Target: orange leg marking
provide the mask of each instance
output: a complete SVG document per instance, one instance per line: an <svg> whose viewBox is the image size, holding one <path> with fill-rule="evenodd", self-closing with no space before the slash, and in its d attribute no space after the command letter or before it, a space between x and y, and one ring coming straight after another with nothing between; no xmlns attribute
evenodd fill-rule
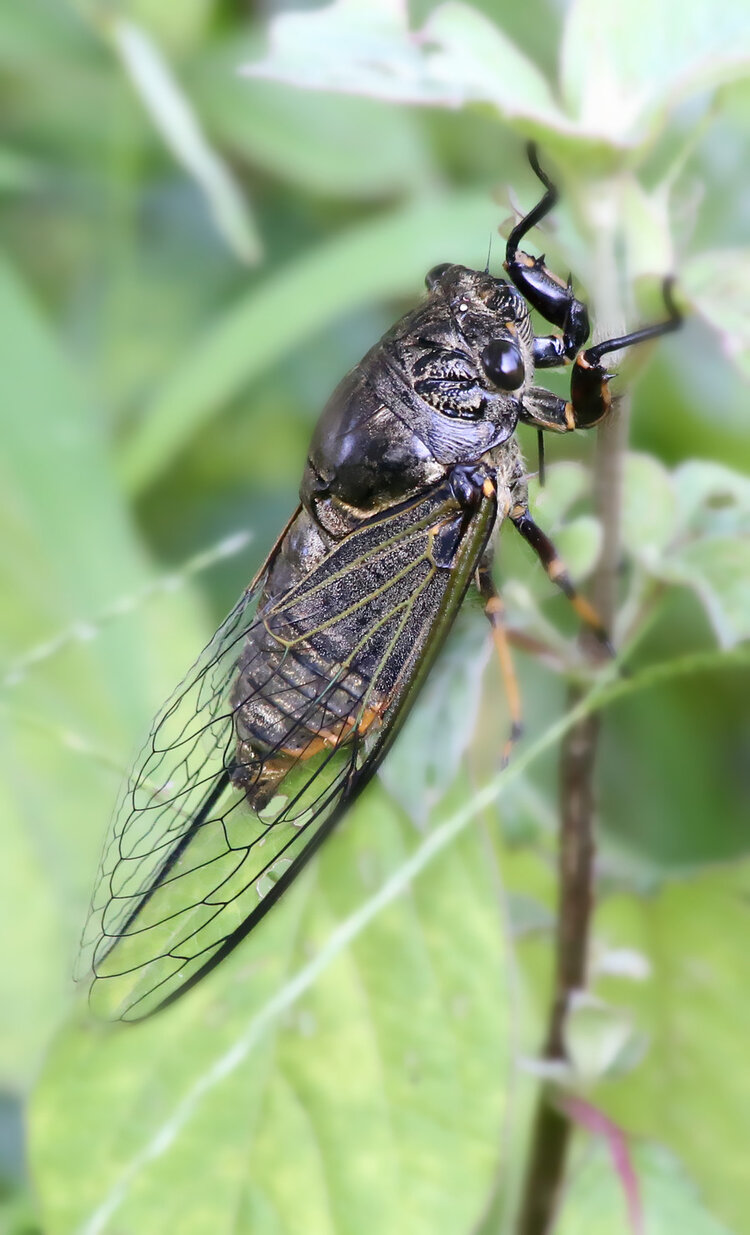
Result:
<svg viewBox="0 0 750 1235"><path fill-rule="evenodd" d="M485 613L491 625L493 642L500 665L504 687L511 719L511 731L503 749L502 767L507 766L513 747L523 733L522 706L519 684L516 676L507 632L504 620L504 605L487 568L481 567L477 574L477 581L480 593L485 600Z"/></svg>

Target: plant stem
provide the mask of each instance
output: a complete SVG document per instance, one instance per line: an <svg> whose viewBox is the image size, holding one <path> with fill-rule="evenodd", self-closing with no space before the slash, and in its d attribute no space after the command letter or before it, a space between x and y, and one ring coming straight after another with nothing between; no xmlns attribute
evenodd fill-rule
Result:
<svg viewBox="0 0 750 1235"><path fill-rule="evenodd" d="M555 984L542 1055L546 1063L567 1063L566 1026L573 997L586 986L591 913L594 905L595 817L594 777L600 730L599 713L584 717L568 731L562 743L559 767L560 826L558 860L559 883L556 934ZM594 503L603 531L602 549L593 580L593 599L606 627L611 630L615 616L620 543L623 471L629 424L629 410L623 401L598 429L595 465ZM571 1132L570 1120L554 1105L554 1090L547 1084L540 1091L532 1127L531 1138L516 1235L547 1235L552 1229L563 1186ZM601 249L597 256L599 295L595 298L603 321L620 316L611 300L617 285L611 232L600 237ZM567 708L575 707L581 697L581 687L572 684L568 693ZM583 646L593 652L591 637L582 633Z"/></svg>

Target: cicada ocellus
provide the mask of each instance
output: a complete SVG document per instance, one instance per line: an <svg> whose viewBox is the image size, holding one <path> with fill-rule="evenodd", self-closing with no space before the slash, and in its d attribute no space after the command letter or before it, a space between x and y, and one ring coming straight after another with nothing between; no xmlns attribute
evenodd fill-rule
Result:
<svg viewBox="0 0 750 1235"><path fill-rule="evenodd" d="M674 328L679 320L666 284L667 322L582 350L589 335L588 312L567 283L518 247L526 234L555 205L556 193L531 149L531 165L546 189L539 204L513 228L506 245L505 278L450 263L429 271L426 297L379 341L336 389L314 432L296 509L261 570L158 717L123 789L104 852L84 939L83 954L94 1008L109 1016L136 1020L170 1003L221 961L270 910L370 779L389 750L471 584L479 587L510 682L501 603L490 572L493 544L502 523L508 519L538 554L553 581L572 599L582 617L606 640L592 608L578 596L551 543L529 514L525 468L514 432L520 422L556 432L592 427L609 411L608 375L601 362L605 354ZM568 400L534 384L536 370L573 362ZM531 307L561 332L538 337L532 328ZM518 727L518 707L511 684L511 710Z"/></svg>

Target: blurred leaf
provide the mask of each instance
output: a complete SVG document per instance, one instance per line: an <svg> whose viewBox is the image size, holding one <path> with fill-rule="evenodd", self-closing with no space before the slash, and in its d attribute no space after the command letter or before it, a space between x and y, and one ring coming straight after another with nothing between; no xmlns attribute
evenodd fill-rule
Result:
<svg viewBox="0 0 750 1235"><path fill-rule="evenodd" d="M686 97L747 75L750 65L750 21L745 0L727 0L718 9L711 0L693 0L687 5L678 0L668 0L656 5L647 0L635 0L625 6L592 0L575 0L568 13L562 44L561 81L563 96L569 110L584 131L599 135L616 146L645 142L667 111Z"/></svg>
<svg viewBox="0 0 750 1235"><path fill-rule="evenodd" d="M643 1208L646 1235L674 1235L678 1231L683 1235L733 1235L728 1229L705 1209L693 1183L674 1156L659 1145L644 1145L634 1148L633 1157ZM604 1145L599 1142L582 1155L579 1148L579 1160L571 1175L570 1183L564 1194L561 1212L555 1225L555 1235L625 1235L635 1235L629 1219L621 1183L618 1179Z"/></svg>
<svg viewBox="0 0 750 1235"><path fill-rule="evenodd" d="M157 39L171 50L181 54L199 44L206 37L212 16L217 8L217 0L180 0L180 4L165 4L160 0L127 0L125 11L134 22L147 28ZM105 7L108 0L99 0Z"/></svg>
<svg viewBox="0 0 750 1235"><path fill-rule="evenodd" d="M717 22L708 0L693 5L687 21L678 7L654 6L639 0L622 20L618 9L592 0L578 0L569 12L564 38L562 64L563 89L570 111L559 108L550 84L500 28L471 6L451 0L435 9L419 36L410 36L401 4L339 0L314 12L282 13L270 22L270 54L244 71L299 87L362 94L395 101L456 107L478 101L492 103L504 117L523 119L537 134L575 136L621 147L643 142L648 135L647 123L688 95L744 76L750 66L748 24L743 0L729 0Z"/></svg>
<svg viewBox="0 0 750 1235"><path fill-rule="evenodd" d="M407 205L363 224L316 247L264 281L221 317L181 360L123 448L120 471L129 489L136 492L148 486L171 464L191 437L252 379L310 335L338 317L381 296L414 295L427 269L448 254L458 258L466 254L467 236L478 238L469 245L481 244L493 222L493 204L481 194L453 195Z"/></svg>
<svg viewBox="0 0 750 1235"><path fill-rule="evenodd" d="M255 262L259 257L259 240L242 192L225 163L209 143L190 102L178 84L170 68L149 35L134 23L119 18L107 24L108 31L124 67L158 130L175 156L200 186L209 203L218 228L233 251L242 261Z"/></svg>
<svg viewBox="0 0 750 1235"><path fill-rule="evenodd" d="M6 147L0 147L0 192L19 192L27 190L33 187L38 183L40 176L40 168L34 161L21 155Z"/></svg>
<svg viewBox="0 0 750 1235"><path fill-rule="evenodd" d="M607 998L628 1001L640 1029L648 1034L653 1044L642 1065L623 1082L611 1082L600 1088L596 1099L617 1122L637 1135L665 1141L678 1154L699 1185L710 1208L739 1231L744 1229L750 1202L750 1177L747 1170L747 1146L750 1140L750 1078L746 1066L750 981L750 959L747 942L750 925L750 866L746 863L665 887L656 898L641 900L619 896L599 907L596 928L615 946L633 947L648 956L654 972L648 982L624 985L611 978L600 986ZM683 1229L677 1220L671 1229Z"/></svg>
<svg viewBox="0 0 750 1235"><path fill-rule="evenodd" d="M452 2L436 8L418 38L409 34L401 5L353 0L337 0L331 5L312 12L279 14L270 24L270 55L244 70L252 76L269 78L303 88L350 92L393 101L456 107L471 101L490 101L506 116L525 116L554 129L570 127L556 105L551 89L540 72L499 28L470 6Z"/></svg>
<svg viewBox="0 0 750 1235"><path fill-rule="evenodd" d="M569 129L569 122L556 103L551 87L539 70L516 46L500 28L471 6L452 1L435 8L419 38L425 50L428 72L444 86L446 103L481 101L493 103L503 116L529 119L553 131Z"/></svg>
<svg viewBox="0 0 750 1235"><path fill-rule="evenodd" d="M602 528L599 519L590 515L582 515L570 521L556 533L555 544L572 578L579 581L586 579L595 567L601 550L602 538Z"/></svg>
<svg viewBox="0 0 750 1235"><path fill-rule="evenodd" d="M281 12L269 24L270 53L263 60L243 67L248 76L265 77L303 88L349 92L397 101L442 102L442 85L424 74L422 52L409 36L405 6L396 0L335 0L330 4L316 10Z"/></svg>
<svg viewBox="0 0 750 1235"><path fill-rule="evenodd" d="M750 539L731 536L713 536L692 542L670 553L668 561L662 567L660 573L671 581L684 583L695 591L703 603L721 646L727 648L742 640L750 637Z"/></svg>
<svg viewBox="0 0 750 1235"><path fill-rule="evenodd" d="M749 635L750 594L747 582L750 565L750 482L743 476L717 464L689 461L671 475L651 457L631 455L627 459L622 538L632 554L652 576L676 585L685 584L697 593L708 613L721 646L728 648ZM638 603L638 592L630 605ZM634 620L630 611L627 622Z"/></svg>
<svg viewBox="0 0 750 1235"><path fill-rule="evenodd" d="M636 559L648 566L657 563L674 536L677 524L676 500L672 478L666 468L651 456L629 452L625 462L622 525L622 537L625 546Z"/></svg>
<svg viewBox="0 0 750 1235"><path fill-rule="evenodd" d="M676 268L669 205L669 186L660 186L647 193L633 175L625 178L622 207L622 224L626 249L628 280L632 285L640 278L669 274Z"/></svg>
<svg viewBox="0 0 750 1235"><path fill-rule="evenodd" d="M750 381L750 307L747 289L750 284L750 249L731 250L715 250L698 254L685 263L680 272L680 288L690 296L695 312L701 315L718 334L725 354Z"/></svg>
<svg viewBox="0 0 750 1235"><path fill-rule="evenodd" d="M466 603L394 747L380 772L380 776L393 798L421 828L455 779L462 757L471 743L481 698L481 679L491 651L488 622L480 609Z"/></svg>
<svg viewBox="0 0 750 1235"><path fill-rule="evenodd" d="M537 477L531 480L529 486L530 508L535 518L538 518L547 530L551 531L561 526L570 507L589 490L590 477L586 468L580 463L572 461L561 461L548 466L544 486L540 485Z"/></svg>
<svg viewBox="0 0 750 1235"><path fill-rule="evenodd" d="M326 196L379 197L407 188L419 190L435 181L436 171L416 116L404 108L396 108L368 98L331 96L321 93L308 93L304 98L284 85L237 76L237 66L247 54L248 39L244 37L208 49L187 78L205 120L220 139L256 165L294 185Z"/></svg>
<svg viewBox="0 0 750 1235"><path fill-rule="evenodd" d="M717 465L693 461L682 466L673 477L651 457L630 454L627 459L623 521L623 542L652 575L674 584L685 584L694 590L703 603L722 647L728 648L750 635L750 539L746 535L750 520L750 481Z"/></svg>
<svg viewBox="0 0 750 1235"><path fill-rule="evenodd" d="M566 1042L570 1051L571 1083L575 1088L623 1071L630 1071L632 1065L642 1054L642 1044L636 1041L631 1018L623 1009L612 1006L585 992L580 992L572 1005L566 1028Z"/></svg>
<svg viewBox="0 0 750 1235"><path fill-rule="evenodd" d="M91 48L91 41L86 30L67 6L63 7L47 3L43 0L28 0L26 4L4 8L0 30L0 58L3 63L26 67L36 57L41 55L44 59L55 54L59 57L74 60Z"/></svg>
<svg viewBox="0 0 750 1235"><path fill-rule="evenodd" d="M692 535L698 535L705 531L707 522L713 532L729 532L740 534L750 532L750 478L730 468L714 462L699 460L689 460L678 467L672 475L678 504L680 527Z"/></svg>
<svg viewBox="0 0 750 1235"><path fill-rule="evenodd" d="M314 878L307 878L220 969L185 1001L137 1030L102 1032L81 1020L59 1037L33 1110L33 1157L48 1235L71 1231L205 1232L293 1230L298 1223L300 1190L305 1194L305 1231L405 1232L454 1235L477 1219L495 1168L499 1119L506 1103L503 1078L509 1064L504 951L496 908L494 881L478 829L469 829L419 880L409 894L384 908L347 951L341 951L342 928L405 856L414 831L400 823L382 791L373 790L323 852ZM293 979L285 995L285 976L311 970L320 971L314 986Z"/></svg>
<svg viewBox="0 0 750 1235"><path fill-rule="evenodd" d="M105 445L87 398L15 273L6 263L0 267L0 304L6 349L0 379L3 456L0 467L0 577L5 603L0 620L4 670L0 684L0 755L4 861L0 878L0 934L5 944L0 993L4 1013L0 1038L0 1073L12 1089L29 1076L48 1031L70 996L72 949L80 929L87 887L124 760L135 735L201 640L185 599L165 601L150 612L133 608L127 622L97 628L88 620L113 600L146 586L151 573L117 498ZM39 652L72 626L81 633L40 664Z"/></svg>
<svg viewBox="0 0 750 1235"><path fill-rule="evenodd" d="M514 938L518 938L528 935L542 933L551 937L555 924L555 916L546 905L535 897L520 893L509 892L507 896L507 911L511 930Z"/></svg>

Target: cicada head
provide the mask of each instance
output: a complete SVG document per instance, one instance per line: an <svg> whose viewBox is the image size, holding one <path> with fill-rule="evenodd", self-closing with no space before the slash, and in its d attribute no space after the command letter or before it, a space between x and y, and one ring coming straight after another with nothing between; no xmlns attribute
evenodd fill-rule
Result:
<svg viewBox="0 0 750 1235"><path fill-rule="evenodd" d="M476 271L460 265L443 264L433 268L426 276L426 284L432 300L448 314L453 329L476 364L478 372L491 392L506 392L518 398L533 379L533 332L528 308L522 296L512 284L485 271Z"/></svg>

